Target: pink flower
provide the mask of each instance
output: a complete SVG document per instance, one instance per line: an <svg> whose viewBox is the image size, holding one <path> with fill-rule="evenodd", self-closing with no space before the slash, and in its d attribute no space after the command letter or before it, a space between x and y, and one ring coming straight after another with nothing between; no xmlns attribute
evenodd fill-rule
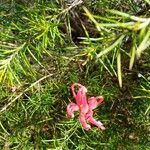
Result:
<svg viewBox="0 0 150 150"><path fill-rule="evenodd" d="M87 90L84 86L78 83L74 83L71 87L72 92L73 96L75 99L76 103L71 102L67 107L67 114L68 118L73 118L74 116L74 112L79 110L80 111L80 115L79 118L81 125L82 123L83 128L87 130L91 129L91 126L87 123L90 123L94 125L103 130L105 130L105 128L101 122L100 121L96 121L93 117L93 109L94 109L104 101L102 100L104 100L102 96L92 97L87 100L86 96Z"/></svg>

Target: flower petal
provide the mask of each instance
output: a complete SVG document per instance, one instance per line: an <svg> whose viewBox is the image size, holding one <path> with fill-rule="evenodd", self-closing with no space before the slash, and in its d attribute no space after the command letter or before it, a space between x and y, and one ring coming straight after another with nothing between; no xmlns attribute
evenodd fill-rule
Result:
<svg viewBox="0 0 150 150"><path fill-rule="evenodd" d="M72 102L71 103L67 105L67 114L68 118L73 118L74 116L74 112L79 110L79 109L78 105Z"/></svg>
<svg viewBox="0 0 150 150"><path fill-rule="evenodd" d="M98 105L102 103L104 99L103 98L102 96L98 96L96 97L90 97L88 100L88 104L90 109L95 109Z"/></svg>
<svg viewBox="0 0 150 150"><path fill-rule="evenodd" d="M89 120L88 121L92 124L103 130L105 130L105 128L103 124L99 121L97 121L92 117L91 117L87 119Z"/></svg>
<svg viewBox="0 0 150 150"><path fill-rule="evenodd" d="M74 83L71 87L73 95L75 99L78 106L87 104L86 94L87 90L86 87L85 87L82 85L78 83ZM79 88L76 94L75 90L75 86L79 86L77 87Z"/></svg>
<svg viewBox="0 0 150 150"><path fill-rule="evenodd" d="M79 118L80 122L85 130L88 130L92 127L88 124L87 124L86 120L85 115L84 113L80 113L80 117Z"/></svg>

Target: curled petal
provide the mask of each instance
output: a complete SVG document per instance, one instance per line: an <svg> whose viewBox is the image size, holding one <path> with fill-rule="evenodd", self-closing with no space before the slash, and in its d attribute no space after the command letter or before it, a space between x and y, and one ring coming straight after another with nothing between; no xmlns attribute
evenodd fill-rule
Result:
<svg viewBox="0 0 150 150"><path fill-rule="evenodd" d="M73 95L75 99L78 106L82 104L87 104L86 95L87 90L86 87L85 87L82 85L78 83L74 83L71 87ZM78 86L78 90L76 93L75 90L75 86Z"/></svg>
<svg viewBox="0 0 150 150"><path fill-rule="evenodd" d="M97 99L98 105L99 105L104 102L104 100L103 96L97 96L96 99Z"/></svg>
<svg viewBox="0 0 150 150"><path fill-rule="evenodd" d="M99 121L96 121L93 117L89 117L91 118L88 118L88 122L89 122L94 125L103 130L105 130L105 128L103 124Z"/></svg>
<svg viewBox="0 0 150 150"><path fill-rule="evenodd" d="M67 114L68 118L73 118L74 116L74 112L79 110L79 109L78 105L72 102L69 104L68 103L67 110Z"/></svg>
<svg viewBox="0 0 150 150"><path fill-rule="evenodd" d="M85 114L81 113L80 112L80 116L79 120L85 130L88 130L92 127L88 124L87 124L85 116Z"/></svg>
<svg viewBox="0 0 150 150"><path fill-rule="evenodd" d="M101 122L100 121L96 121L93 117L93 110L89 110L87 114L86 113L86 118L87 122L88 122L103 130L105 130L105 128Z"/></svg>

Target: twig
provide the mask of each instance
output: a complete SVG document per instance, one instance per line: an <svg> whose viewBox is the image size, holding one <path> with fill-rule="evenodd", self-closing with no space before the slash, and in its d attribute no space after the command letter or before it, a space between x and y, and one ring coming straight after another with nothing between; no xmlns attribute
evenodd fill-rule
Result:
<svg viewBox="0 0 150 150"><path fill-rule="evenodd" d="M37 84L38 83L47 78L52 76L54 74L50 74L41 78L35 82L33 83L21 93L16 97L12 100L11 101L12 98L12 96L9 100L10 102L1 109L0 112L1 113L7 109L11 104L12 106L12 102L13 103L19 98L26 92L31 88Z"/></svg>
<svg viewBox="0 0 150 150"><path fill-rule="evenodd" d="M75 0L70 6L62 11L61 11L59 15L69 11L69 10L78 5L84 2L81 0Z"/></svg>

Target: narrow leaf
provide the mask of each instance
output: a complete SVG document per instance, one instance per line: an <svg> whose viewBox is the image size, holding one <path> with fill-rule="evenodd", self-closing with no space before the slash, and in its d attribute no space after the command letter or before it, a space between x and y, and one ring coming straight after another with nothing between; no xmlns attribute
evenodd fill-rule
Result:
<svg viewBox="0 0 150 150"><path fill-rule="evenodd" d="M107 66L108 65L104 65L106 64L101 60L103 59L99 59L100 62L109 73L112 77L113 75L110 70Z"/></svg>
<svg viewBox="0 0 150 150"><path fill-rule="evenodd" d="M150 0L145 0L145 2L147 2L150 6Z"/></svg>
<svg viewBox="0 0 150 150"><path fill-rule="evenodd" d="M142 52L149 46L150 46L150 28L149 28L146 35L145 36L143 40L140 44L139 47L138 47L136 52L137 58L140 58Z"/></svg>
<svg viewBox="0 0 150 150"><path fill-rule="evenodd" d="M97 55L97 59L98 58L102 56L105 55L112 50L119 44L120 44L125 36L126 35L121 35L123 36L119 36L121 37L119 38L109 47L104 50L103 50Z"/></svg>
<svg viewBox="0 0 150 150"><path fill-rule="evenodd" d="M117 60L117 72L118 76L119 86L122 87L122 77L121 64L121 56L120 49L118 49Z"/></svg>
<svg viewBox="0 0 150 150"><path fill-rule="evenodd" d="M134 35L133 39L133 43L132 47L130 51L130 57L131 55L129 66L129 70L132 70L133 65L135 60L136 50L136 37Z"/></svg>
<svg viewBox="0 0 150 150"><path fill-rule="evenodd" d="M95 20L93 16L86 7L83 7L83 8L86 13L86 14L89 18L96 26L99 32L101 30L99 26L97 21Z"/></svg>

